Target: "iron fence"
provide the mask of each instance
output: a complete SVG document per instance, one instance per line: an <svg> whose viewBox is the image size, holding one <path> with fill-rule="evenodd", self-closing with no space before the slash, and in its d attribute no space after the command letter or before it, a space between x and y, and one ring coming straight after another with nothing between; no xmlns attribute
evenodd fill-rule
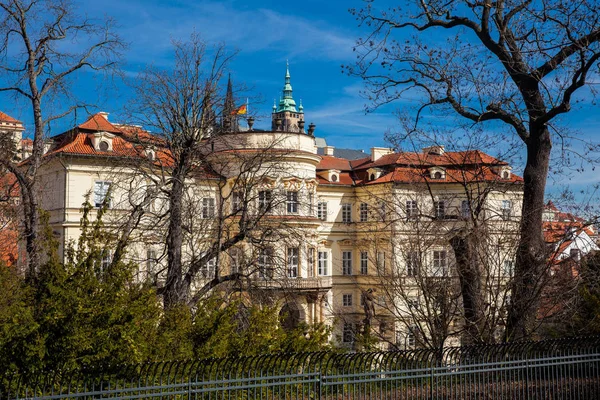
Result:
<svg viewBox="0 0 600 400"><path fill-rule="evenodd" d="M41 371L24 374L6 372L0 382L0 399L60 399L64 398L93 399L163 399L406 399L600 399L600 337L590 337L495 345L448 348L437 350L422 350L360 353L344 353L324 352L264 355L260 356L186 361L161 362L106 368L90 368L73 371Z"/></svg>

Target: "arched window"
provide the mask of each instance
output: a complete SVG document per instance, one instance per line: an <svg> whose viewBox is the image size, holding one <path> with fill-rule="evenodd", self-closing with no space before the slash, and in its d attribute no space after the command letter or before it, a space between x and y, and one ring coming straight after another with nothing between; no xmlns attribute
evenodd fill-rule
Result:
<svg viewBox="0 0 600 400"><path fill-rule="evenodd" d="M372 173L370 176L370 180L375 180L375 174Z"/></svg>
<svg viewBox="0 0 600 400"><path fill-rule="evenodd" d="M335 174L332 174L331 177L331 181L333 182L337 182L338 178L339 177Z"/></svg>
<svg viewBox="0 0 600 400"><path fill-rule="evenodd" d="M101 141L99 144L99 150L102 151L107 151L109 150L109 146L108 142L104 141Z"/></svg>
<svg viewBox="0 0 600 400"><path fill-rule="evenodd" d="M438 171L434 173L434 179L442 179L442 173Z"/></svg>

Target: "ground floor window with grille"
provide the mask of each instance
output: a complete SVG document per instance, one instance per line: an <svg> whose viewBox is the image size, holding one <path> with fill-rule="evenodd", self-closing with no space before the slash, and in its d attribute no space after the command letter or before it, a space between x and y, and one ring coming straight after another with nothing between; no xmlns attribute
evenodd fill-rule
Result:
<svg viewBox="0 0 600 400"><path fill-rule="evenodd" d="M259 272L259 277L265 279L273 279L273 250L270 248L264 248L260 250L258 262Z"/></svg>
<svg viewBox="0 0 600 400"><path fill-rule="evenodd" d="M354 324L348 323L344 323L343 327L342 338L342 342L345 343L354 343L355 339L355 329Z"/></svg>
<svg viewBox="0 0 600 400"><path fill-rule="evenodd" d="M298 276L299 256L299 249L296 247L292 248L287 248L287 277L294 278Z"/></svg>
<svg viewBox="0 0 600 400"><path fill-rule="evenodd" d="M324 251L319 251L318 254L318 274L319 276L323 276L328 275L328 252Z"/></svg>
<svg viewBox="0 0 600 400"><path fill-rule="evenodd" d="M352 252L350 251L343 251L342 254L342 274L345 275L352 275Z"/></svg>
<svg viewBox="0 0 600 400"><path fill-rule="evenodd" d="M449 274L448 268L447 251L443 250L439 251L434 251L433 254L433 276L448 276Z"/></svg>

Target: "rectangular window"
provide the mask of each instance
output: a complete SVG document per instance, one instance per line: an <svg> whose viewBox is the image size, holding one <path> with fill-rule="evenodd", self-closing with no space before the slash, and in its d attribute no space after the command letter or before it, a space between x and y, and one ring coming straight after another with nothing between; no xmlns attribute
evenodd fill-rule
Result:
<svg viewBox="0 0 600 400"><path fill-rule="evenodd" d="M204 278L210 278L214 277L216 261L214 258L209 260L202 266L200 270L201 274Z"/></svg>
<svg viewBox="0 0 600 400"><path fill-rule="evenodd" d="M444 219L445 217L445 203L442 199L441 201L434 201L434 217L437 219Z"/></svg>
<svg viewBox="0 0 600 400"><path fill-rule="evenodd" d="M513 260L504 260L503 265L503 274L506 276L512 276L513 274L514 265L512 261Z"/></svg>
<svg viewBox="0 0 600 400"><path fill-rule="evenodd" d="M294 278L298 277L299 255L299 250L296 246L295 248L287 248L287 277Z"/></svg>
<svg viewBox="0 0 600 400"><path fill-rule="evenodd" d="M416 345L416 333L417 329L416 326L410 326L407 334L406 341L406 345L410 348L414 348Z"/></svg>
<svg viewBox="0 0 600 400"><path fill-rule="evenodd" d="M298 192L296 191L288 191L286 195L286 199L287 211L288 214L297 214L298 212L298 208L299 204L298 199Z"/></svg>
<svg viewBox="0 0 600 400"><path fill-rule="evenodd" d="M157 261L157 255L155 250L151 249L147 249L146 264L147 274L150 275L156 272L155 269L156 269Z"/></svg>
<svg viewBox="0 0 600 400"><path fill-rule="evenodd" d="M352 275L352 252L350 251L343 251L342 254L342 274L345 275Z"/></svg>
<svg viewBox="0 0 600 400"><path fill-rule="evenodd" d="M433 254L433 272L432 270L434 276L448 276L448 268L447 253L444 249L443 251L434 251Z"/></svg>
<svg viewBox="0 0 600 400"><path fill-rule="evenodd" d="M342 222L347 223L353 222L352 221L352 208L351 204L347 203L343 203L342 206Z"/></svg>
<svg viewBox="0 0 600 400"><path fill-rule="evenodd" d="M512 201L508 200L503 200L502 203L502 219L506 221L511 219L512 209Z"/></svg>
<svg viewBox="0 0 600 400"><path fill-rule="evenodd" d="M272 191L268 190L264 190L266 191L259 191L258 196L258 200L259 212L269 213L272 209Z"/></svg>
<svg viewBox="0 0 600 400"><path fill-rule="evenodd" d="M367 222L368 220L368 204L366 203L361 203L360 206L360 222Z"/></svg>
<svg viewBox="0 0 600 400"><path fill-rule="evenodd" d="M360 306L364 306L365 304L365 294L363 293L361 293L360 298Z"/></svg>
<svg viewBox="0 0 600 400"><path fill-rule="evenodd" d="M368 273L368 252L361 252L360 255L360 273L363 275L367 275Z"/></svg>
<svg viewBox="0 0 600 400"><path fill-rule="evenodd" d="M385 221L386 220L387 212L387 206L385 202L383 201L381 201L379 205L379 212L381 221Z"/></svg>
<svg viewBox="0 0 600 400"><path fill-rule="evenodd" d="M327 219L327 202L319 202L317 205L317 218L321 220L326 221Z"/></svg>
<svg viewBox="0 0 600 400"><path fill-rule="evenodd" d="M328 275L328 253L324 251L319 251L318 254L318 275L320 276L324 276Z"/></svg>
<svg viewBox="0 0 600 400"><path fill-rule="evenodd" d="M461 203L461 214L462 218L466 219L470 218L471 213L469 201L467 200L463 200Z"/></svg>
<svg viewBox="0 0 600 400"><path fill-rule="evenodd" d="M415 277L419 275L420 265L421 261L419 252L415 251L409 251L406 255L406 268L407 276L411 277Z"/></svg>
<svg viewBox="0 0 600 400"><path fill-rule="evenodd" d="M377 252L377 267L378 271L382 272L382 274L385 270L385 252L379 251L381 252Z"/></svg>
<svg viewBox="0 0 600 400"><path fill-rule="evenodd" d="M351 307L353 302L352 294L343 294L343 302L342 302L344 307Z"/></svg>
<svg viewBox="0 0 600 400"><path fill-rule="evenodd" d="M102 253L101 265L102 271L107 271L108 267L109 268L112 261L112 255L110 251L105 249Z"/></svg>
<svg viewBox="0 0 600 400"><path fill-rule="evenodd" d="M94 206L98 208L102 207L106 199L108 209L111 205L110 199L107 196L112 182L108 181L95 181L94 186Z"/></svg>
<svg viewBox="0 0 600 400"><path fill-rule="evenodd" d="M241 250L238 248L234 247L229 250L230 262L230 273L234 274L240 272L241 262Z"/></svg>
<svg viewBox="0 0 600 400"><path fill-rule="evenodd" d="M344 323L343 327L342 340L343 343L353 343L355 339L354 331L354 327L353 324L348 323Z"/></svg>
<svg viewBox="0 0 600 400"><path fill-rule="evenodd" d="M237 191L232 194L232 212L233 214L237 213L242 210L243 195L242 192Z"/></svg>
<svg viewBox="0 0 600 400"><path fill-rule="evenodd" d="M308 196L308 211L307 215L312 216L314 216L315 209L314 206L315 206L314 201L314 195L313 193L309 193Z"/></svg>
<svg viewBox="0 0 600 400"><path fill-rule="evenodd" d="M416 219L418 216L418 210L417 201L413 200L409 200L407 201L406 202L406 215L407 219L411 220L412 219Z"/></svg>
<svg viewBox="0 0 600 400"><path fill-rule="evenodd" d="M202 207L202 218L205 219L214 218L215 214L215 199L213 198L203 198Z"/></svg>
<svg viewBox="0 0 600 400"><path fill-rule="evenodd" d="M274 274L273 273L273 250L270 248L264 248L260 250L258 262L259 272L259 277L265 279L273 279Z"/></svg>

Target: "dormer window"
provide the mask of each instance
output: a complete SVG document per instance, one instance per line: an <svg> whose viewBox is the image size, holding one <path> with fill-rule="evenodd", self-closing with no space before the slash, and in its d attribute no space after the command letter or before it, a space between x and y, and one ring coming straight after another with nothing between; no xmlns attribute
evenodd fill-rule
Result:
<svg viewBox="0 0 600 400"><path fill-rule="evenodd" d="M333 170L328 170L326 176L327 180L331 182L338 182L339 180L339 176L341 172L340 170L332 169Z"/></svg>
<svg viewBox="0 0 600 400"><path fill-rule="evenodd" d="M507 180L511 179L512 174L511 169L511 167L507 165L503 165L494 168L495 172L499 175L500 179Z"/></svg>
<svg viewBox="0 0 600 400"><path fill-rule="evenodd" d="M431 179L436 180L441 180L446 178L446 172L444 168L438 167L434 167L429 169L429 174Z"/></svg>
<svg viewBox="0 0 600 400"><path fill-rule="evenodd" d="M369 168L367 171L369 177L369 181L372 181L377 179L382 176L383 172L382 169L378 168Z"/></svg>
<svg viewBox="0 0 600 400"><path fill-rule="evenodd" d="M336 174L332 174L331 177L330 181L331 180L333 182L337 182L338 180L338 175Z"/></svg>
<svg viewBox="0 0 600 400"><path fill-rule="evenodd" d="M155 158L155 153L152 149L148 149L146 150L145 151L146 157L147 157L149 161L153 161Z"/></svg>
<svg viewBox="0 0 600 400"><path fill-rule="evenodd" d="M107 132L99 132L93 134L92 141L93 146L96 151L105 152L109 152L113 151L113 139L116 136Z"/></svg>

